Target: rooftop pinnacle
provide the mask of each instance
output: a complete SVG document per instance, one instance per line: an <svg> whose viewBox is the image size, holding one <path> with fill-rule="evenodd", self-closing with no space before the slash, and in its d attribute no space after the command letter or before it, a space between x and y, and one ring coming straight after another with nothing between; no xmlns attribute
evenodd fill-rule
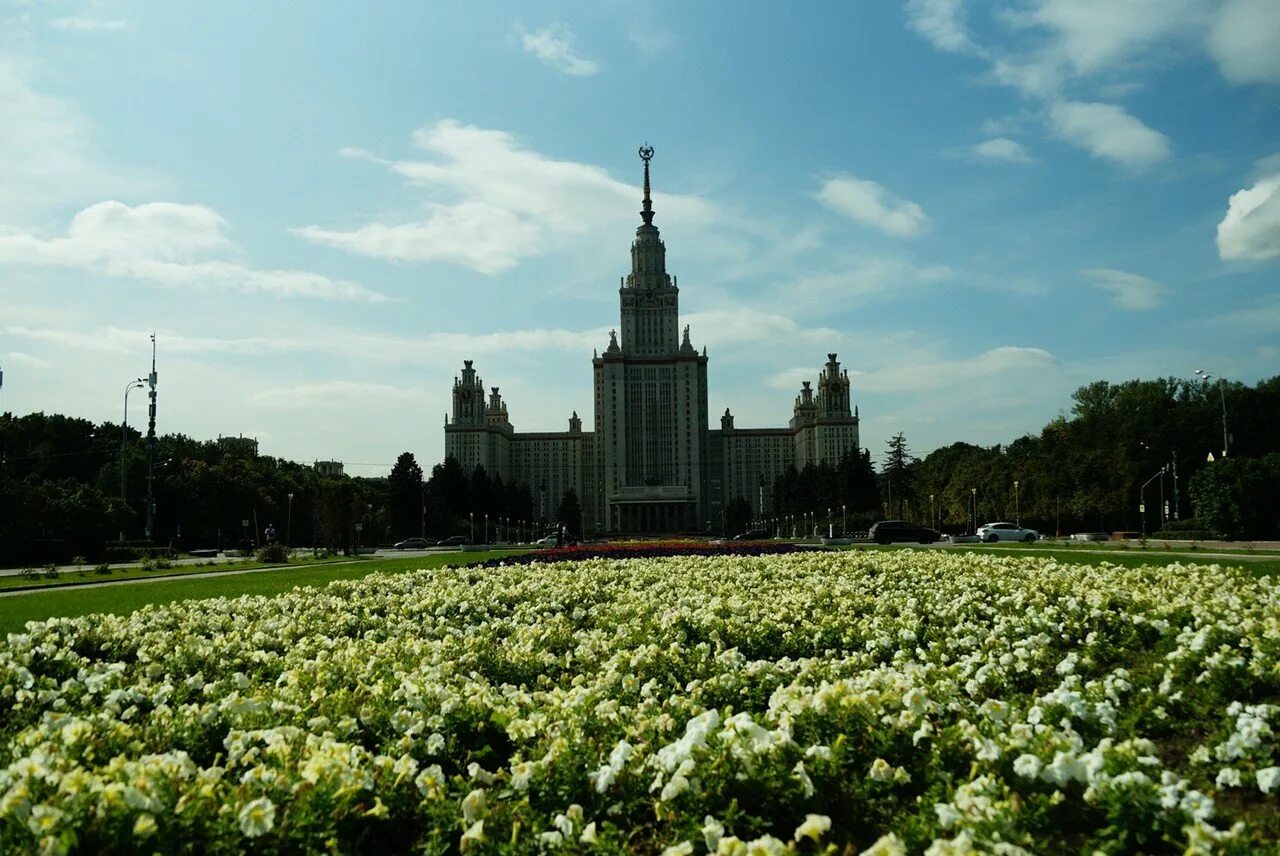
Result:
<svg viewBox="0 0 1280 856"><path fill-rule="evenodd" d="M640 147L638 153L644 164L643 207L641 213L645 226L651 226L654 214L650 194L650 186L649 163L654 155L654 149L646 143Z"/></svg>

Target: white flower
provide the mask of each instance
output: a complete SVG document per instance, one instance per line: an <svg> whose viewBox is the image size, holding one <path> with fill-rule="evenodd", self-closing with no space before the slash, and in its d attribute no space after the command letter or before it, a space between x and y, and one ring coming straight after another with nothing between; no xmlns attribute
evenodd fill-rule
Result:
<svg viewBox="0 0 1280 856"><path fill-rule="evenodd" d="M688 841L684 841L679 844L667 847L661 852L661 856L689 856L693 853L694 849L692 842Z"/></svg>
<svg viewBox="0 0 1280 856"><path fill-rule="evenodd" d="M715 852L725 831L724 825L711 815L707 815L704 819L704 823L701 831L703 835L706 847L709 852Z"/></svg>
<svg viewBox="0 0 1280 856"><path fill-rule="evenodd" d="M598 839L596 822L592 821L585 826L579 838L580 842L591 844L597 843Z"/></svg>
<svg viewBox="0 0 1280 856"><path fill-rule="evenodd" d="M1216 777L1216 784L1220 787L1238 787L1242 786L1242 777L1240 771L1234 768L1228 767L1221 768Z"/></svg>
<svg viewBox="0 0 1280 856"><path fill-rule="evenodd" d="M904 842L895 834L891 832L881 837L868 848L861 852L860 856L907 856L907 849Z"/></svg>
<svg viewBox="0 0 1280 856"><path fill-rule="evenodd" d="M1280 767L1272 766L1257 771L1256 778L1259 789L1266 794L1270 794L1280 783Z"/></svg>
<svg viewBox="0 0 1280 856"><path fill-rule="evenodd" d="M461 850L466 851L473 844L485 843L488 839L484 832L484 820L475 820L462 835L459 842Z"/></svg>
<svg viewBox="0 0 1280 856"><path fill-rule="evenodd" d="M961 814L954 806L949 803L936 803L934 807L939 824L943 829L947 829L956 824L961 818Z"/></svg>
<svg viewBox="0 0 1280 856"><path fill-rule="evenodd" d="M268 832L274 827L276 808L273 802L267 797L263 796L246 803L238 814L238 821L241 831L248 837L258 837Z"/></svg>
<svg viewBox="0 0 1280 856"><path fill-rule="evenodd" d="M1025 778L1034 779L1038 777L1043 766L1040 760L1037 756L1030 754L1022 754L1014 761L1013 768L1016 774Z"/></svg>
<svg viewBox="0 0 1280 856"><path fill-rule="evenodd" d="M484 789L474 789L462 800L461 805L464 823L470 825L486 813L487 806L486 793Z"/></svg>
<svg viewBox="0 0 1280 856"><path fill-rule="evenodd" d="M886 761L882 758L877 757L873 762L868 772L868 777L874 781L885 782L892 781L894 777L894 768Z"/></svg>
<svg viewBox="0 0 1280 856"><path fill-rule="evenodd" d="M831 829L831 818L825 815L807 814L804 822L795 830L794 838L797 842L806 837L816 842L825 833Z"/></svg>

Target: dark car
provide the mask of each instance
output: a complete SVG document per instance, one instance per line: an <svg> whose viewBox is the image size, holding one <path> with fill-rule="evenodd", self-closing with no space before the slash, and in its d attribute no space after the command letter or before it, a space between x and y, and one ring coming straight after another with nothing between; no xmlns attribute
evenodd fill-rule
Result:
<svg viewBox="0 0 1280 856"><path fill-rule="evenodd" d="M414 537L398 542L394 544L394 549L400 550L409 549L424 549L432 546L431 542L419 537Z"/></svg>
<svg viewBox="0 0 1280 856"><path fill-rule="evenodd" d="M767 540L772 537L766 530L750 530L733 536L732 540L739 541L746 541Z"/></svg>
<svg viewBox="0 0 1280 856"><path fill-rule="evenodd" d="M899 542L932 543L938 541L941 536L937 530L919 526L902 520L891 520L874 523L868 532L868 537L877 543L884 544Z"/></svg>
<svg viewBox="0 0 1280 856"><path fill-rule="evenodd" d="M453 535L436 542L436 546L460 546L468 543L468 539L466 536L458 535Z"/></svg>

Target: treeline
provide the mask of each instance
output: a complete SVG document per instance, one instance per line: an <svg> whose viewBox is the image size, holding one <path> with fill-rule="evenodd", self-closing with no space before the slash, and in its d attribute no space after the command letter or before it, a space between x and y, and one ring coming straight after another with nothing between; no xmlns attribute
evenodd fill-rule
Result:
<svg viewBox="0 0 1280 856"><path fill-rule="evenodd" d="M1076 390L1070 414L1062 413L1039 432L990 448L960 442L933 451L920 460L911 456L902 433L887 442L874 494L879 512L887 517L906 518L956 533L993 520L1016 521L1044 532L1117 531L1259 538L1280 536L1280 376L1249 386L1238 383L1220 385L1172 378L1118 383L1099 381ZM823 512L831 503L819 494L823 479L818 475L797 510ZM1223 408L1229 433L1227 458L1223 459ZM788 483L784 474L775 489Z"/></svg>
<svg viewBox="0 0 1280 856"><path fill-rule="evenodd" d="M256 453L240 438L202 442L178 433L158 436L154 487L156 511L151 544L182 549L258 546L271 526L280 542L348 551L359 545L385 544L423 534L436 539L455 534L471 535L470 522L474 519L476 538L483 537L486 514L490 522L489 539L515 536L515 521L523 521L526 536L556 518L581 526L576 496L548 510L536 510L528 489L487 475L482 467L466 474L454 458L436 466L428 479L410 452L401 454L386 479L320 475L312 466ZM4 413L0 420L0 567L62 562L78 556L97 561L124 536L126 544L144 543L147 472L146 440L136 429L55 414L34 413L19 417Z"/></svg>
<svg viewBox="0 0 1280 856"><path fill-rule="evenodd" d="M384 536L390 523L387 480L323 476L307 465L254 453L241 442L199 441L178 433L158 436L154 488L156 511L151 543L184 549L196 547L227 548L262 543L267 526L273 526L280 541L345 549ZM127 543L144 541L147 477L146 442L137 430L109 422L97 423L56 414L33 413L20 417L0 415L0 559L0 564L9 565L65 560L76 555L95 560L123 534ZM124 496L121 483L122 456L124 468Z"/></svg>

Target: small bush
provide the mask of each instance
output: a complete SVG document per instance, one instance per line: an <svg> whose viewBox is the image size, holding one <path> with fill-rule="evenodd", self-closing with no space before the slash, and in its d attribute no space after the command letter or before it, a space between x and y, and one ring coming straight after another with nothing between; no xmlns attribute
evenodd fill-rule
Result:
<svg viewBox="0 0 1280 856"><path fill-rule="evenodd" d="M289 560L289 550L282 543L268 543L260 548L257 552L256 557L258 561L266 563L283 563Z"/></svg>
<svg viewBox="0 0 1280 856"><path fill-rule="evenodd" d="M30 580L36 580L40 578L40 570L33 567L21 569L19 574L23 579Z"/></svg>
<svg viewBox="0 0 1280 856"><path fill-rule="evenodd" d="M57 579L60 575L59 567L54 563L49 563L41 570L41 576L45 579Z"/></svg>
<svg viewBox="0 0 1280 856"><path fill-rule="evenodd" d="M79 569L88 563L88 559L81 555L79 555L72 558L71 563Z"/></svg>
<svg viewBox="0 0 1280 856"><path fill-rule="evenodd" d="M152 560L152 564L155 569L169 569L174 566L173 562L168 558L161 556Z"/></svg>
<svg viewBox="0 0 1280 856"><path fill-rule="evenodd" d="M153 571L156 567L155 560L148 558L141 560L138 568L143 571Z"/></svg>
<svg viewBox="0 0 1280 856"><path fill-rule="evenodd" d="M112 573L112 569L110 565L106 563L101 563L94 568L93 573L97 575L109 575Z"/></svg>

